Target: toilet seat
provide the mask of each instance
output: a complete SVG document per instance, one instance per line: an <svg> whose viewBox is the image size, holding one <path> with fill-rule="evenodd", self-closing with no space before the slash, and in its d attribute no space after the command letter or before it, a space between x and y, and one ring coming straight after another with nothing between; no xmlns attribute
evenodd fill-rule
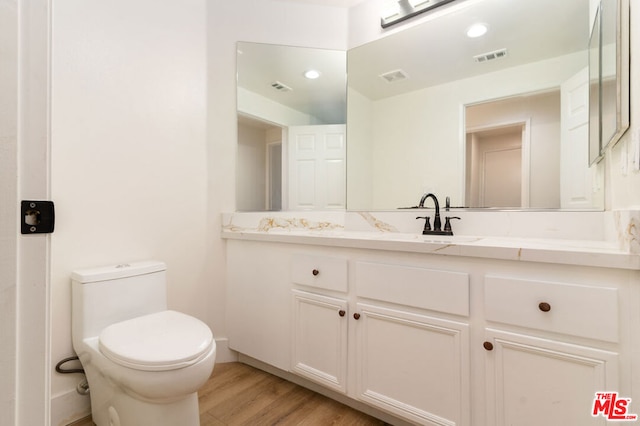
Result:
<svg viewBox="0 0 640 426"><path fill-rule="evenodd" d="M99 338L99 350L110 360L120 365L138 370L151 371L164 371L177 369L189 366L206 357L215 343L211 331L208 326L198 319L179 312L168 310L135 318L110 325L101 332Z"/></svg>

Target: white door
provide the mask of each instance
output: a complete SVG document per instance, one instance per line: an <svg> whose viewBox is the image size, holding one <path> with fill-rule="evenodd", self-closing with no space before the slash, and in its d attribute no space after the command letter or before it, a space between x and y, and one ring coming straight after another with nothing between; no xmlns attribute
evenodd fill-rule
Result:
<svg viewBox="0 0 640 426"><path fill-rule="evenodd" d="M288 140L289 146L289 209L295 210L324 209L344 209L346 205L346 141L344 125L318 125L314 126L300 126L290 127Z"/></svg>
<svg viewBox="0 0 640 426"><path fill-rule="evenodd" d="M593 197L592 190L594 177L589 165L589 149L588 145L589 133L589 79L588 69L586 67L561 85L561 168L560 172L561 186L561 208L588 208L593 207Z"/></svg>
<svg viewBox="0 0 640 426"><path fill-rule="evenodd" d="M521 207L522 167L521 162L522 152L522 148L514 148L501 150L487 151L484 153L483 164L483 177L481 185L482 188L481 197L482 195L481 206L486 207Z"/></svg>
<svg viewBox="0 0 640 426"><path fill-rule="evenodd" d="M306 292L294 290L293 295L294 300L292 370L296 373L342 393L346 393L348 308L346 300L333 298Z"/></svg>

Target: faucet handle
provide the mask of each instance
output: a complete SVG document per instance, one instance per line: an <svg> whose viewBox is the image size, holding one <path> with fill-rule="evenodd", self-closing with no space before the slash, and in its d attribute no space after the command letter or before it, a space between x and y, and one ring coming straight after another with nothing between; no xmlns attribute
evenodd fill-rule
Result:
<svg viewBox="0 0 640 426"><path fill-rule="evenodd" d="M430 219L430 217L426 216L424 217L416 217L416 219L425 219L425 224L423 230L423 234L431 230Z"/></svg>
<svg viewBox="0 0 640 426"><path fill-rule="evenodd" d="M462 218L458 217L445 217L445 220L444 231L452 231L451 225L450 222L451 219L456 219L460 220Z"/></svg>

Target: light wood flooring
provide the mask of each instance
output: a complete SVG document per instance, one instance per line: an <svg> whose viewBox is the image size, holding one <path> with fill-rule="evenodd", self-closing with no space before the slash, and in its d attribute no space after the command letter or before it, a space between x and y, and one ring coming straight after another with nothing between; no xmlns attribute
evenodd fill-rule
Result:
<svg viewBox="0 0 640 426"><path fill-rule="evenodd" d="M200 420L202 426L244 425L249 426L294 425L323 426L327 425L362 426L386 425L381 421L307 389L242 363L222 363L215 366L212 376L199 392ZM79 422L75 422L72 426L92 426L93 422L88 418Z"/></svg>

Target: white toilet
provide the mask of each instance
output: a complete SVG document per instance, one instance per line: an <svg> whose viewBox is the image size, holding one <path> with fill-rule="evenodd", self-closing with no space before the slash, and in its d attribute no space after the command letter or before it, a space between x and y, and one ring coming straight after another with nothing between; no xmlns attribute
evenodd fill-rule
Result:
<svg viewBox="0 0 640 426"><path fill-rule="evenodd" d="M166 293L166 266L163 262L147 261L143 262L76 271L72 273L72 338L74 348L84 368L90 391L93 422L99 426L129 426L152 425L156 426L199 425L199 413L197 391L210 377L215 361L216 345L210 328L198 319L175 311L167 310Z"/></svg>

